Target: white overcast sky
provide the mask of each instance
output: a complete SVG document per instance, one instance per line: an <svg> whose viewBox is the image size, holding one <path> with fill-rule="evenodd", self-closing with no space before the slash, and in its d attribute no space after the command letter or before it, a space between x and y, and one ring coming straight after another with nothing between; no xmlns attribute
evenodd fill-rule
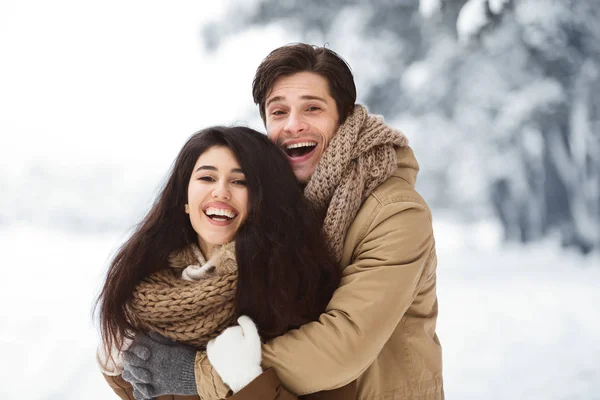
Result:
<svg viewBox="0 0 600 400"><path fill-rule="evenodd" d="M251 31L227 40L216 54L206 54L199 39L201 22L220 17L225 10L224 2L190 0L170 2L163 1L1 0L0 8L0 175L17 173L32 163L79 167L102 164L123 165L155 165L162 169L171 162L185 139L196 130L212 124L248 124L259 129L258 120L248 120L248 115L255 116L251 96L251 81L255 68L271 49L294 40L275 28Z"/></svg>

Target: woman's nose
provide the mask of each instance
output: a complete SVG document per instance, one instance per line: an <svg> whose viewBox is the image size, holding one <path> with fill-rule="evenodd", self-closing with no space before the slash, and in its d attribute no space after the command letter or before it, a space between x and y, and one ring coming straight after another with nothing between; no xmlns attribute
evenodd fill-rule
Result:
<svg viewBox="0 0 600 400"><path fill-rule="evenodd" d="M213 198L228 200L231 198L231 193L226 183L224 182L219 182L213 190Z"/></svg>

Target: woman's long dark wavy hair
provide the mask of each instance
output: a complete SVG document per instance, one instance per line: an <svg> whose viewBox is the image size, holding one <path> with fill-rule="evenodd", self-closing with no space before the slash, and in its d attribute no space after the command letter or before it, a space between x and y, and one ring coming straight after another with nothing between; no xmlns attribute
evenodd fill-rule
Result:
<svg viewBox="0 0 600 400"><path fill-rule="evenodd" d="M341 279L341 270L328 251L321 232L320 224L310 208L283 152L264 135L247 127L212 127L195 133L185 144L177 157L164 187L151 208L130 237L117 252L109 267L105 283L96 303L99 308L100 328L105 349L121 348L125 337L132 337L134 330L128 304L131 299L134 287L153 272L167 267L169 254L198 241L197 236L184 209L187 199L187 189L194 165L201 154L214 146L226 146L232 151L244 172L248 191L248 216L235 237L239 279L236 296L236 316L247 315L254 320L263 339L271 338L316 319L324 310Z"/></svg>

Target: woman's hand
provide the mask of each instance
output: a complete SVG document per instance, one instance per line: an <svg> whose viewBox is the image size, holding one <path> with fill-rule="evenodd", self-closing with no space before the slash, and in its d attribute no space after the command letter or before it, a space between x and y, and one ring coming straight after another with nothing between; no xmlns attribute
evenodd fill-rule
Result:
<svg viewBox="0 0 600 400"><path fill-rule="evenodd" d="M256 326L250 318L246 316L240 316L237 321L239 325L228 328L224 331L216 338L210 341L207 346L207 355L211 364L220 376L224 383L228 385L236 393L262 373L261 362L261 343Z"/></svg>
<svg viewBox="0 0 600 400"><path fill-rule="evenodd" d="M195 395L197 390L194 374L194 363L197 352L191 347L183 345L155 333L151 332L147 335L138 332L128 350L123 352L124 366L123 379L131 383L134 389L134 397L138 400L143 400L155 398L161 395L177 394L184 395Z"/></svg>

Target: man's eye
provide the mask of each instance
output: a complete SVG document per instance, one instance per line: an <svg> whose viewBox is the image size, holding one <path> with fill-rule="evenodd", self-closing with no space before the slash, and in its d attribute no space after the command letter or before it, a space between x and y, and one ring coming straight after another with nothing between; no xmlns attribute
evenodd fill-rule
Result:
<svg viewBox="0 0 600 400"><path fill-rule="evenodd" d="M283 115L284 113L284 111L280 110L276 110L272 112L271 115Z"/></svg>
<svg viewBox="0 0 600 400"><path fill-rule="evenodd" d="M307 111L315 111L320 110L320 107L314 106L310 106L312 107L308 107Z"/></svg>

